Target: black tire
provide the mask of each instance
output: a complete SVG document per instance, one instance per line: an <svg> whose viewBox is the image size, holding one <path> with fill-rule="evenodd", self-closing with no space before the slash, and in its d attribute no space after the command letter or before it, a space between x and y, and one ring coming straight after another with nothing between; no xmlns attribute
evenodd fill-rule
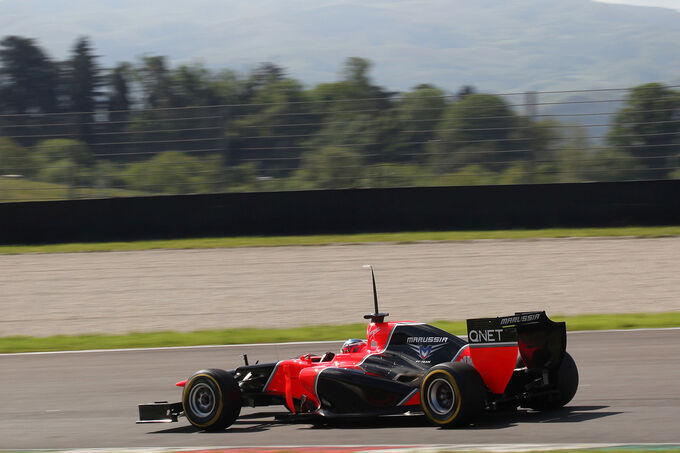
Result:
<svg viewBox="0 0 680 453"><path fill-rule="evenodd" d="M573 358L566 352L558 370L551 377L555 382L555 388L559 391L559 395L548 398L544 398L531 401L529 407L536 410L541 411L557 409L563 407L572 400L577 390L579 382L578 370Z"/></svg>
<svg viewBox="0 0 680 453"><path fill-rule="evenodd" d="M433 424L444 427L449 427L467 425L476 419L483 412L486 393L486 389L480 375L472 366L462 363L442 363L431 368L424 377L420 389L421 405L428 420Z"/></svg>
<svg viewBox="0 0 680 453"><path fill-rule="evenodd" d="M216 431L223 430L232 424L240 414L241 406L241 392L237 382L230 374L223 370L215 369L200 370L188 380L184 388L182 400L185 415L191 424L195 427L209 431Z"/></svg>

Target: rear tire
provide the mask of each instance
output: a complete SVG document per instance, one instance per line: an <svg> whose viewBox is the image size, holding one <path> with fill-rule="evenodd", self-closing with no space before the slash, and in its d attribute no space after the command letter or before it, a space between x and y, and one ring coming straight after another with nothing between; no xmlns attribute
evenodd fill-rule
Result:
<svg viewBox="0 0 680 453"><path fill-rule="evenodd" d="M484 384L480 375L472 366L462 363L442 363L431 368L424 377L420 389L421 405L428 420L433 424L444 427L449 427L466 425L475 420L483 412L486 393Z"/></svg>
<svg viewBox="0 0 680 453"><path fill-rule="evenodd" d="M566 351L564 357L557 372L550 376L555 382L555 388L559 391L559 395L549 398L544 398L535 400L530 403L529 407L535 410L542 411L556 409L563 407L572 400L577 390L579 381L578 369L572 357Z"/></svg>
<svg viewBox="0 0 680 453"><path fill-rule="evenodd" d="M230 374L223 370L215 369L200 370L192 376L185 385L182 400L185 415L191 424L195 427L209 431L216 431L223 430L232 424L240 414L241 406L241 392L237 382Z"/></svg>

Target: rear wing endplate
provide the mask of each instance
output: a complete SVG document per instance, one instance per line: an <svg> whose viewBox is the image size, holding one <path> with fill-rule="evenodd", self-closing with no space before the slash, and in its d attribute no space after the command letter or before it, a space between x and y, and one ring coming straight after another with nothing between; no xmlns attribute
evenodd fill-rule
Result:
<svg viewBox="0 0 680 453"><path fill-rule="evenodd" d="M551 321L543 310L535 312L520 312L513 315L494 318L471 319L467 321L468 333L468 342L472 345L487 346L517 344L521 358L528 369L544 369L555 370L560 366L566 350L566 323Z"/></svg>

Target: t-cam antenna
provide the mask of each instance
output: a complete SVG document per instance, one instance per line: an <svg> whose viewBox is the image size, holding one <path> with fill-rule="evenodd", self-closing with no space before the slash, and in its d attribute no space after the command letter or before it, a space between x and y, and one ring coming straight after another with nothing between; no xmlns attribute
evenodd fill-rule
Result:
<svg viewBox="0 0 680 453"><path fill-rule="evenodd" d="M370 314L364 315L364 319L370 319L374 323L380 323L384 322L385 317L389 316L389 313L379 313L376 285L374 272L373 267L369 264L362 266L365 268L371 268L373 290L374 302L374 313Z"/></svg>

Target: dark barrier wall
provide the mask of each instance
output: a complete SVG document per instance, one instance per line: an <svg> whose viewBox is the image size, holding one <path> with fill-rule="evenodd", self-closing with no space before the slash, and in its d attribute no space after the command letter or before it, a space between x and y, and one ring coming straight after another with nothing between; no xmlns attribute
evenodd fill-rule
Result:
<svg viewBox="0 0 680 453"><path fill-rule="evenodd" d="M680 181L644 181L638 182L590 183L533 185L334 190L290 192L193 195L41 202L0 203L0 243L39 243L73 241L99 241L234 235L297 235L301 234L425 230L502 229L643 225L680 225Z"/></svg>

